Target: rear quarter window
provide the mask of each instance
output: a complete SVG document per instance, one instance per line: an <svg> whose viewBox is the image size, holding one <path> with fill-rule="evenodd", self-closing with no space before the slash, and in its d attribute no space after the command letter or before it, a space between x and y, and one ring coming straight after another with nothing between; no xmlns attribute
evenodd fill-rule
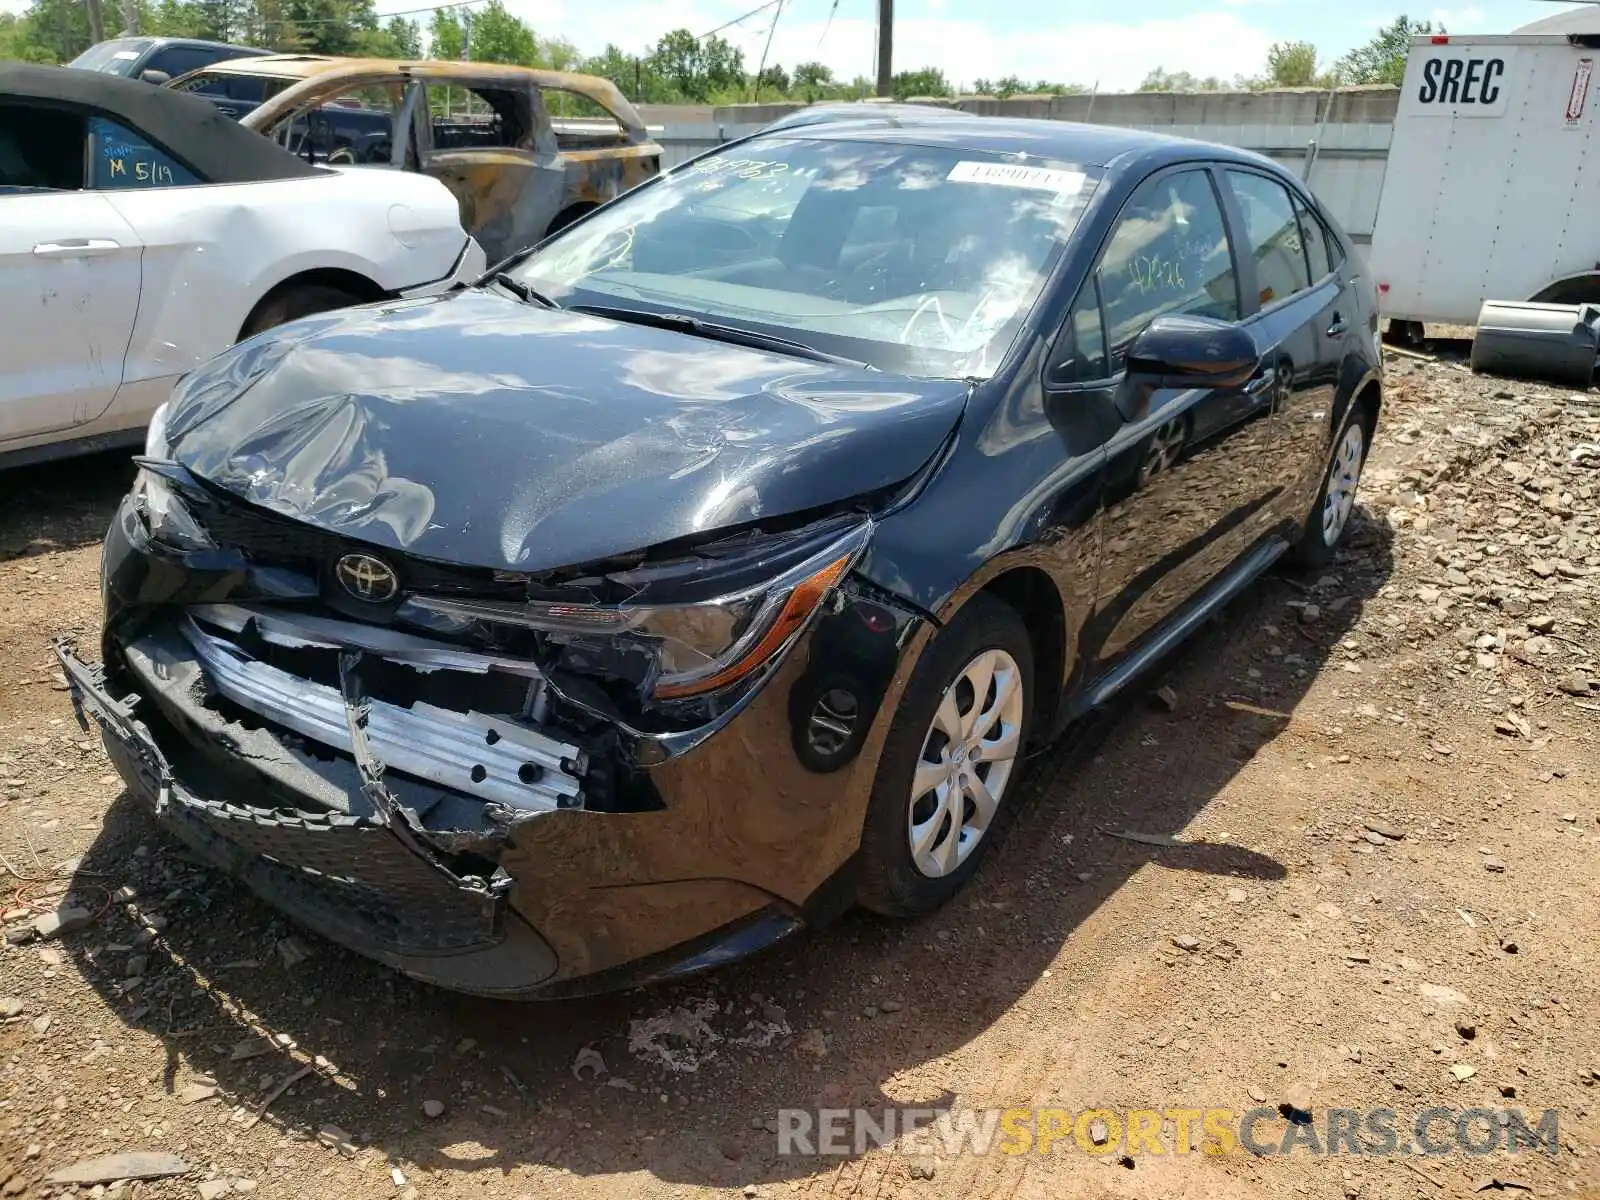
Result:
<svg viewBox="0 0 1600 1200"><path fill-rule="evenodd" d="M190 186L201 182L188 168L137 132L105 117L90 117L91 188L99 190L122 190Z"/></svg>

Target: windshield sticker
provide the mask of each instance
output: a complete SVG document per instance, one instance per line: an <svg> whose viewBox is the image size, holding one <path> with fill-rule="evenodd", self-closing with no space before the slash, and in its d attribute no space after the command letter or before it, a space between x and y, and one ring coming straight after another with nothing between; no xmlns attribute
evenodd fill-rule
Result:
<svg viewBox="0 0 1600 1200"><path fill-rule="evenodd" d="M130 60L138 57L138 51L123 50L114 52L112 56L113 60Z"/></svg>
<svg viewBox="0 0 1600 1200"><path fill-rule="evenodd" d="M1049 168L1011 164L976 161L960 161L953 166L946 177L949 181L966 182L1053 192L1063 196L1075 195L1083 186L1086 176L1080 172Z"/></svg>

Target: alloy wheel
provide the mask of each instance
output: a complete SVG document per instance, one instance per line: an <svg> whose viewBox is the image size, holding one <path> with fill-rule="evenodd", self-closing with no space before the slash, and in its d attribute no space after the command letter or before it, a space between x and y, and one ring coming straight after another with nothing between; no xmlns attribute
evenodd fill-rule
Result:
<svg viewBox="0 0 1600 1200"><path fill-rule="evenodd" d="M1364 461L1365 439L1363 427L1358 421L1352 421L1347 428L1333 459L1326 488L1322 517L1322 533L1325 546L1333 547L1342 535L1353 507Z"/></svg>
<svg viewBox="0 0 1600 1200"><path fill-rule="evenodd" d="M913 779L907 825L908 843L917 872L930 879L948 876L966 861L991 827L1017 763L1025 701L1021 668L1008 652L1000 649L986 649L975 656L946 689L925 737Z"/></svg>

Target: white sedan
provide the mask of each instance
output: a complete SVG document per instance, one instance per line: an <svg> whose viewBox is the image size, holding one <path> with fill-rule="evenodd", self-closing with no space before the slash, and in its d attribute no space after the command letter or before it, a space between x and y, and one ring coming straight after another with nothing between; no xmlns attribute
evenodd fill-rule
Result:
<svg viewBox="0 0 1600 1200"><path fill-rule="evenodd" d="M0 65L0 466L138 442L151 414L181 375L243 338L299 316L340 306L441 292L484 273L484 252L462 227L457 199L435 178L397 170L313 167L227 117L203 99L120 77L5 62Z"/></svg>

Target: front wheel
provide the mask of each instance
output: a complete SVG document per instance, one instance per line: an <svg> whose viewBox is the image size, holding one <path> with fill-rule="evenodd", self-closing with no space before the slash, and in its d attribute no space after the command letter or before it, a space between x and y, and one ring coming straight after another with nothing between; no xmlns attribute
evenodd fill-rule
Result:
<svg viewBox="0 0 1600 1200"><path fill-rule="evenodd" d="M287 286L268 296L248 318L241 332L240 340L301 317L362 303L360 298L334 286L317 283L301 283Z"/></svg>
<svg viewBox="0 0 1600 1200"><path fill-rule="evenodd" d="M1026 626L1013 608L984 594L973 598L931 642L914 672L883 749L862 839L858 899L866 907L889 916L915 916L937 909L966 883L993 842L1018 779L1032 712L1034 667Z"/></svg>
<svg viewBox="0 0 1600 1200"><path fill-rule="evenodd" d="M1320 568L1330 563L1338 547L1347 533L1368 448L1363 405L1352 404L1334 445L1334 450L1315 504L1312 508L1293 553L1296 564L1309 569Z"/></svg>

